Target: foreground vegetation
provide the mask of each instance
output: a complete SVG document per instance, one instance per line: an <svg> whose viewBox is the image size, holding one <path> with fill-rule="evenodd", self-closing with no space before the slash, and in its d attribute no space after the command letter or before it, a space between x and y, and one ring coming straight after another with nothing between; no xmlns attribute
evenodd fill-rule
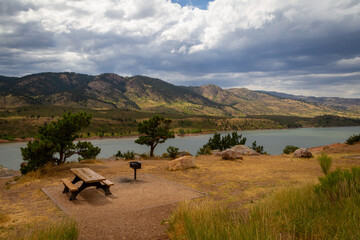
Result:
<svg viewBox="0 0 360 240"><path fill-rule="evenodd" d="M47 224L47 226L32 226L28 229L25 229L14 234L11 238L15 240L70 240L74 240L78 239L79 232L78 225L75 220L71 219L65 219L58 223Z"/></svg>
<svg viewBox="0 0 360 240"><path fill-rule="evenodd" d="M360 193L360 168L352 168L351 171L339 169L320 179L320 184L312 185L307 185L303 187L285 189L252 208L249 213L231 210L225 203L217 203L212 201L185 202L180 204L169 220L169 234L172 239L293 239L360 239L360 205L359 201Z"/></svg>
<svg viewBox="0 0 360 240"><path fill-rule="evenodd" d="M117 137L138 134L138 123L151 117L155 114L148 112L132 111L128 109L106 110L96 110L67 107L53 106L29 106L3 110L0 110L0 139L13 140L16 138L22 138L37 137L37 127L45 123L49 123L59 118L65 113L69 111L76 113L84 110L93 116L91 124L86 128L81 131L80 136L85 138L90 137ZM177 134L188 134L214 131L234 130L273 129L304 127L353 126L360 125L360 120L328 115L311 118L290 116L258 115L239 117L223 116L225 117L184 114L177 113L159 112L160 117L173 119L172 123L172 127Z"/></svg>

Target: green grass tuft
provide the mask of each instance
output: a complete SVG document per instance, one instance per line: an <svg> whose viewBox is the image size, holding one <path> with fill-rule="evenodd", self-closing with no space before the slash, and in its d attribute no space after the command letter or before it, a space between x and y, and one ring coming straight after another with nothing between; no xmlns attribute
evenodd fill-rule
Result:
<svg viewBox="0 0 360 240"><path fill-rule="evenodd" d="M320 156L317 159L321 167L324 174L327 175L331 167L332 162L332 158L329 156L324 152L322 152Z"/></svg>

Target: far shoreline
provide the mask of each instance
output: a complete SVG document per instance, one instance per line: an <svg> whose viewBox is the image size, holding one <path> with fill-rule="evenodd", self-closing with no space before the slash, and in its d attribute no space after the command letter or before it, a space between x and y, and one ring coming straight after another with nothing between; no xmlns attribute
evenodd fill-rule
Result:
<svg viewBox="0 0 360 240"><path fill-rule="evenodd" d="M239 132L250 131L271 130L286 130L295 129L324 128L330 128L351 127L360 127L360 125L356 126L333 126L323 127L307 126L299 128L260 128L256 129L234 130L227 130L209 131L205 131L197 133L190 133L182 134L180 135L179 133L175 134L175 137L183 137L196 136L209 134L218 133L216 132L223 133ZM130 139L135 138L141 136L138 134L133 134L135 135L112 136L107 136L99 137L101 136L83 137L75 139L75 141L90 140L98 140L119 139ZM26 138L14 138L14 140L12 140L0 139L0 144L15 143L27 142L30 141L35 140L37 139L33 137L30 137Z"/></svg>

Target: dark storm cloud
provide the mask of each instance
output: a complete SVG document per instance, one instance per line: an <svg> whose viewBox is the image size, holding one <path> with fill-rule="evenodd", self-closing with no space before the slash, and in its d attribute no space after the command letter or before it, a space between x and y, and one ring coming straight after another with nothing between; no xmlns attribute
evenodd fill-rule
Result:
<svg viewBox="0 0 360 240"><path fill-rule="evenodd" d="M179 85L188 85L215 84L224 87L246 87L254 89L273 90L288 92L299 91L303 94L360 97L360 25L360 2L350 0L326 0L319 2L294 0L290 2L285 1L253 0L255 1L217 0L209 3L201 1L204 11L196 7L196 3L179 5L163 0L124 0L96 2L92 1L71 1L59 0L52 2L24 1L17 0L0 2L0 13L2 20L0 24L0 74L21 76L29 73L49 71L72 71L93 74L105 72L113 72L124 75L142 74L160 78ZM321 87L325 84L330 85L326 91Z"/></svg>
<svg viewBox="0 0 360 240"><path fill-rule="evenodd" d="M27 11L31 9L35 10L38 9L35 4L28 3L18 0L12 0L10 1L1 1L0 4L0 15L3 17L8 16L12 16L22 11Z"/></svg>

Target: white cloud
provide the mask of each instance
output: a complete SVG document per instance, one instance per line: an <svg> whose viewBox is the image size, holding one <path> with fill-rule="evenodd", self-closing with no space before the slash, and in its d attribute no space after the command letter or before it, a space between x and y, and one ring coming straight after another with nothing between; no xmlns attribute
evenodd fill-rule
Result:
<svg viewBox="0 0 360 240"><path fill-rule="evenodd" d="M269 88L275 79L284 86L302 84L309 81L327 78L342 81L353 81L354 76L343 76L354 74L360 66L360 49L356 40L360 40L360 2L351 0L324 0L320 1L304 0L217 0L209 2L208 8L204 10L191 6L182 7L167 0L13 0L0 2L0 16L3 20L0 24L0 74L17 75L32 72L68 70L93 74L112 71L130 74L152 74L162 79L178 82L195 81L203 82L214 81L219 77L219 85L235 86L240 82L242 86L251 86L255 80L261 85L265 85L270 81ZM271 77L271 81L264 76Z"/></svg>
<svg viewBox="0 0 360 240"><path fill-rule="evenodd" d="M356 58L346 59L342 59L337 61L337 64L341 66L350 67L360 67L360 57L354 57Z"/></svg>

